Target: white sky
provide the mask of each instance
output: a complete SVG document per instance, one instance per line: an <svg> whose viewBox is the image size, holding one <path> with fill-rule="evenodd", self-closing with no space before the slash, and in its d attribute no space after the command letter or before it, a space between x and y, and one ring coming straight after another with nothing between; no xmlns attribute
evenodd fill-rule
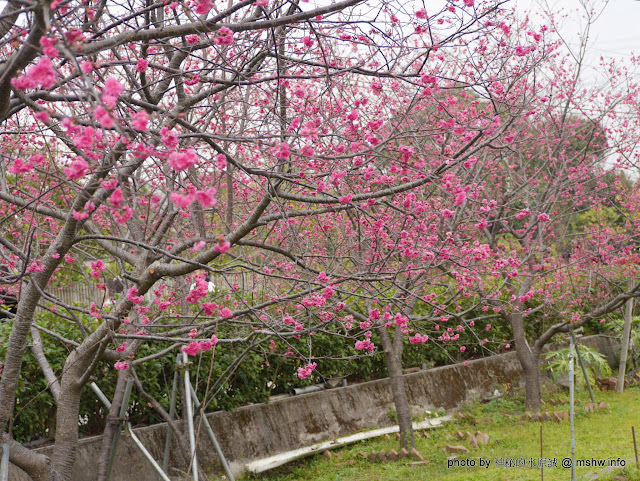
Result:
<svg viewBox="0 0 640 481"><path fill-rule="evenodd" d="M589 63L596 63L601 55L620 59L629 58L633 52L640 53L640 1L632 0L610 0L606 2L601 0L596 2L590 1L599 9L604 8L592 28L590 38L590 46ZM554 10L564 9L568 13L572 13L568 19L563 20L563 26L560 32L569 39L577 43L577 33L580 28L579 17L575 10L580 8L581 0L547 0ZM539 0L515 0L518 11L525 12L531 9L540 9Z"/></svg>

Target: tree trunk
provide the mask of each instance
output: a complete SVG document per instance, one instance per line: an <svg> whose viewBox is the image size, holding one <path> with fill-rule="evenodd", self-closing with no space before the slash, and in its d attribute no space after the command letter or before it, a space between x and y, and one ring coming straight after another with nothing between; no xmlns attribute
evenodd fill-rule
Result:
<svg viewBox="0 0 640 481"><path fill-rule="evenodd" d="M38 290L31 283L25 284L13 323L7 346L2 375L0 379L0 430L4 431L8 421L12 418L23 358L27 345L27 339L30 332L34 311L40 297Z"/></svg>
<svg viewBox="0 0 640 481"><path fill-rule="evenodd" d="M521 312L515 312L509 315L509 321L511 325L514 336L517 356L522 368L526 391L526 408L534 412L540 411L541 406L541 385L540 362L540 354L536 348L532 349L527 342L524 331L524 319Z"/></svg>
<svg viewBox="0 0 640 481"><path fill-rule="evenodd" d="M71 479L75 462L78 442L78 420L82 389L90 373L96 367L93 361L101 352L101 344L97 343L83 350L81 355L77 349L68 356L61 381L61 389L57 412L56 425L56 435L54 449L52 457L52 466L56 481L66 481Z"/></svg>
<svg viewBox="0 0 640 481"><path fill-rule="evenodd" d="M401 357L402 351L402 332L396 331L394 342L391 341L387 328L383 326L378 329L385 355L385 358L390 380L390 385L397 414L400 436L401 447L410 450L415 447L415 439L412 426L412 421L410 409L406 392L405 381L402 371ZM401 349L396 349L399 343Z"/></svg>
<svg viewBox="0 0 640 481"><path fill-rule="evenodd" d="M79 378L68 372L63 377L61 385L61 393L57 412L56 427L56 437L52 459L53 470L56 474L57 481L66 481L70 479L73 471L78 440L78 425L79 407L81 396L82 387L78 381ZM65 371L68 366L73 370L73 362L76 357L72 354L65 366Z"/></svg>
<svg viewBox="0 0 640 481"><path fill-rule="evenodd" d="M526 409L535 412L540 411L541 405L541 379L539 359L530 356L526 360L520 359L523 370L523 376L525 381L526 399Z"/></svg>

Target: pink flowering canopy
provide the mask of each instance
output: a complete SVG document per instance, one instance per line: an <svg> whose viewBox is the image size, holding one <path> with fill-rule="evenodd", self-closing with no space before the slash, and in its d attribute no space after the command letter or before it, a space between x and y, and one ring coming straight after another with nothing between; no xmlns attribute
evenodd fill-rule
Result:
<svg viewBox="0 0 640 481"><path fill-rule="evenodd" d="M637 109L636 90L626 70L605 64L614 94L579 88L579 70L544 23L518 19L498 1L447 1L440 11L388 1L371 16L362 0L345 0L327 5L246 0L228 6L207 0L182 3L98 4L70 0L32 6L9 2L7 14L26 20L1 25L0 135L0 263L21 293L0 381L0 420L3 427L11 419L27 336L40 334L33 320L38 304L65 323L86 315L92 320L81 327L84 337L73 340L53 331L45 334L69 345L68 367L57 373L34 342L32 348L59 408L55 453L51 466L38 458L22 467L37 476L54 471L60 480L70 478L81 390L100 359L119 372L120 381L156 355L199 355L239 342L249 351L287 344L284 356L296 359L290 374L304 381L322 374L322 357L331 353L315 351L314 334L340 335L363 357L396 344L452 344L461 353L495 351L525 344L523 324L544 309L553 315L553 327L541 329L541 340L614 309L640 288L621 288L620 279L637 274L637 263L629 263L639 203L617 161L614 169L602 161L634 158L638 121L616 117L615 108ZM55 294L76 284L88 285L108 301L73 306ZM511 324L514 336L494 335L493 318ZM141 355L148 343L162 346L159 354ZM292 348L293 338L308 340L305 351ZM215 396L231 373L226 373L208 394ZM109 291L115 277L122 283L120 292ZM625 221L613 217L612 211L622 211Z"/></svg>

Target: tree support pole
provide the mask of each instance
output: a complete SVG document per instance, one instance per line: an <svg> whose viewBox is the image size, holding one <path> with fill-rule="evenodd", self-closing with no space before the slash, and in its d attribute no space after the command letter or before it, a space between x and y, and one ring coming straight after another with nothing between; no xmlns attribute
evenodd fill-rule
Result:
<svg viewBox="0 0 640 481"><path fill-rule="evenodd" d="M126 421L125 428L125 435L130 436L134 443L139 449L143 455L149 462L153 467L159 475L163 481L172 481L167 476L160 465L155 461L153 457L144 446L137 436L134 433L130 423Z"/></svg>
<svg viewBox="0 0 640 481"><path fill-rule="evenodd" d="M214 447L227 477L231 481L236 481L227 462L223 452L219 444L205 413L202 410L201 415L202 421ZM202 406L197 397L197 395L192 385L190 385L192 398L194 402L196 409L200 410Z"/></svg>
<svg viewBox="0 0 640 481"><path fill-rule="evenodd" d="M570 422L571 462L571 481L576 481L575 458L575 443L574 420L574 344L573 337L571 337L570 347L569 368L569 377L570 399Z"/></svg>
<svg viewBox="0 0 640 481"><path fill-rule="evenodd" d="M575 348L579 364L580 364L585 381L592 403L596 404L594 395L587 373L586 368L584 363L576 340L574 331L571 329L570 335Z"/></svg>
<svg viewBox="0 0 640 481"><path fill-rule="evenodd" d="M183 352L183 363L185 366L184 375L185 397L184 401L186 405L188 430L191 452L191 459L193 481L199 481L198 472L198 468L196 450L196 444L193 417L194 416L191 395L189 371L187 367L186 367L188 360L187 354Z"/></svg>
<svg viewBox="0 0 640 481"><path fill-rule="evenodd" d="M117 447L118 445L121 432L121 428L115 431L105 477L106 481L108 481L112 471L115 460ZM120 419L124 419L126 413L133 384L133 380L129 378L126 385L119 416ZM95 383L92 383L91 387L98 396L101 401L106 405L109 410L111 404Z"/></svg>
<svg viewBox="0 0 640 481"><path fill-rule="evenodd" d="M624 326L619 368L618 381L616 387L616 391L619 393L623 392L626 370L629 343L632 324L633 312L633 297L627 300L624 316Z"/></svg>
<svg viewBox="0 0 640 481"><path fill-rule="evenodd" d="M10 448L8 443L4 443L2 446L2 456L0 466L0 481L8 481L9 473L9 460Z"/></svg>
<svg viewBox="0 0 640 481"><path fill-rule="evenodd" d="M179 372L177 368L180 364L180 354L178 354L176 358L176 369L174 372L172 391L170 403L169 419L173 420L175 415L176 407L176 402L179 378ZM167 473L171 444L172 431L170 426L168 425L166 430L164 454L162 468L165 473Z"/></svg>
<svg viewBox="0 0 640 481"><path fill-rule="evenodd" d="M90 383L90 387L94 392L100 401L106 406L107 410L111 409L112 404L100 389L95 382Z"/></svg>

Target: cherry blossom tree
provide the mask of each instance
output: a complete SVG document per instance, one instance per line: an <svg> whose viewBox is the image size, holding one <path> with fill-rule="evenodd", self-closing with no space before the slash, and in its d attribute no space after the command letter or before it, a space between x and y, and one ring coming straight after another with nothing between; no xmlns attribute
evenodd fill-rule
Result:
<svg viewBox="0 0 640 481"><path fill-rule="evenodd" d="M366 218L367 237L374 234L375 205L406 214L408 228L419 222L419 201L443 206L421 190L471 161L475 153L491 146L520 111L503 103L478 109L464 89L489 88L502 64L536 49L540 34L532 32L528 45L512 45L501 38L509 31L500 2L448 2L441 12L409 11L400 3L368 8L361 0L349 0L316 7L297 2L248 0L221 5L208 1L162 3L75 2L63 0L44 4L7 3L1 23L3 62L0 68L0 115L3 124L0 172L2 283L20 287L0 383L0 421L12 461L35 479L70 479L78 440L78 412L82 390L99 363L107 361L120 373L109 417L117 417L127 379L132 376L144 396L144 384L134 370L147 361L181 350L192 356L231 343L244 343L248 351L276 337L283 340L324 330L351 337L348 316L381 295L412 305L404 294L365 287L380 280L416 290L413 268L395 254L406 246L384 245L391 260L381 271L375 264L379 247L371 246L353 266L353 244L346 224ZM29 451L11 439L10 427L25 348L34 352L58 408L53 459ZM109 302L76 307L55 296L58 287L84 281L104 290L118 276L124 291ZM61 326L73 323L83 334L75 341L33 321L38 305L56 315ZM63 341L71 348L63 370L54 370L42 349L42 335ZM115 425L107 423L97 477L103 478ZM297 375L308 378L316 367L311 349ZM142 347L153 342L166 346L151 355L139 356ZM429 131L423 128L435 108L439 124ZM371 349L364 327L356 347ZM399 313L398 329L403 329L411 307ZM429 269L428 254L421 252L420 270ZM218 288L210 294L207 272ZM225 377L212 382L212 396ZM401 227L395 220L382 230ZM506 69L500 76L519 75ZM150 396L149 403L165 414ZM384 337L386 326L376 325Z"/></svg>
<svg viewBox="0 0 640 481"><path fill-rule="evenodd" d="M584 80L584 61L587 46L586 41L576 53L560 48L545 66L546 78L519 86L519 94L530 98L528 111L509 127L499 144L480 164L485 174L480 186L480 199L486 208L477 223L493 258L488 292L481 290L485 311L497 313L509 322L526 382L527 406L534 411L540 409L540 353L556 333L568 332L622 307L628 298L638 296L640 287L633 279L638 276L633 262L636 198L623 168L631 167L625 160L634 158L638 140L634 122L629 121L636 109L635 83L625 67L603 60L598 72L606 72L608 87L606 92ZM488 93L493 102L509 94L509 90L497 85ZM596 14L588 9L585 17L589 26Z"/></svg>

